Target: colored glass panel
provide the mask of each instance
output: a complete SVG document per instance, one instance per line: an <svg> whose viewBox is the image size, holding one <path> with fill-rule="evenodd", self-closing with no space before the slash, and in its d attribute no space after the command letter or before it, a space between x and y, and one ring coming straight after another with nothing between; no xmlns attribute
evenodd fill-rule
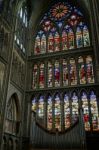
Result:
<svg viewBox="0 0 99 150"><path fill-rule="evenodd" d="M80 84L86 84L86 72L84 62L83 57L80 56L78 60L78 62L79 74Z"/></svg>
<svg viewBox="0 0 99 150"><path fill-rule="evenodd" d="M78 95L77 97L76 92L73 92L72 99L71 97L72 101L72 124L76 122L78 118Z"/></svg>
<svg viewBox="0 0 99 150"><path fill-rule="evenodd" d="M50 13L51 13L51 17L55 19L56 20L62 20L68 13L69 15L70 10L68 4L66 5L63 1L63 3L60 2L56 4L51 8Z"/></svg>
<svg viewBox="0 0 99 150"><path fill-rule="evenodd" d="M64 116L65 124L65 128L69 128L71 123L71 120L70 117L71 119L70 114L70 109L69 98L67 94L65 94L64 97Z"/></svg>
<svg viewBox="0 0 99 150"><path fill-rule="evenodd" d="M76 42L77 48L83 47L82 34L82 32L80 28L81 27L77 27L76 36Z"/></svg>
<svg viewBox="0 0 99 150"><path fill-rule="evenodd" d="M34 54L40 54L40 36L38 34L35 40L35 41Z"/></svg>
<svg viewBox="0 0 99 150"><path fill-rule="evenodd" d="M43 34L41 38L41 52L42 54L46 52L46 36Z"/></svg>
<svg viewBox="0 0 99 150"><path fill-rule="evenodd" d="M74 49L74 33L71 28L69 28L68 35L69 48L70 49Z"/></svg>
<svg viewBox="0 0 99 150"><path fill-rule="evenodd" d="M63 61L63 84L64 86L68 85L68 69L67 62L64 58Z"/></svg>
<svg viewBox="0 0 99 150"><path fill-rule="evenodd" d="M49 61L48 64L48 87L52 87L52 78L53 72L52 65Z"/></svg>
<svg viewBox="0 0 99 150"><path fill-rule="evenodd" d="M38 84L38 70L37 65L34 65L33 74L33 86L32 84L33 89L37 88Z"/></svg>
<svg viewBox="0 0 99 150"><path fill-rule="evenodd" d="M86 131L90 130L90 126L89 113L89 108L88 103L87 94L84 92L83 91L81 97L82 103L83 113L84 123L85 129Z"/></svg>
<svg viewBox="0 0 99 150"><path fill-rule="evenodd" d="M84 47L90 46L90 42L89 33L87 26L84 26L83 31L83 35Z"/></svg>
<svg viewBox="0 0 99 150"><path fill-rule="evenodd" d="M96 96L93 90L92 92L91 90L90 99L91 112L92 122L92 126L94 131L95 131L99 130L99 119L98 108Z"/></svg>
<svg viewBox="0 0 99 150"><path fill-rule="evenodd" d="M87 56L86 61L86 66L87 78L87 82L90 83L94 83L94 77L93 68L92 57L91 56Z"/></svg>
<svg viewBox="0 0 99 150"><path fill-rule="evenodd" d="M60 86L60 66L59 61L55 61L54 76L55 83L55 87Z"/></svg>
<svg viewBox="0 0 99 150"><path fill-rule="evenodd" d="M43 25L42 25L45 32L46 30L46 32L50 30L52 26L52 22L49 20L44 20Z"/></svg>
<svg viewBox="0 0 99 150"><path fill-rule="evenodd" d="M70 84L72 85L76 85L77 83L77 79L76 68L76 64L74 59L72 59L74 58L70 59Z"/></svg>
<svg viewBox="0 0 99 150"><path fill-rule="evenodd" d="M48 96L48 100L47 111L47 127L50 131L52 128L52 97L50 96Z"/></svg>
<svg viewBox="0 0 99 150"><path fill-rule="evenodd" d="M32 111L36 112L37 105L36 104L36 98L33 98L32 103Z"/></svg>
<svg viewBox="0 0 99 150"><path fill-rule="evenodd" d="M41 121L41 124L44 118L44 96L41 95L38 101L38 113L37 111L38 115L39 119L38 117L39 121Z"/></svg>
<svg viewBox="0 0 99 150"><path fill-rule="evenodd" d="M67 35L66 31L63 31L62 34L62 50L67 50L68 48L68 46Z"/></svg>
<svg viewBox="0 0 99 150"><path fill-rule="evenodd" d="M54 38L52 33L50 33L48 39L48 52L53 52L54 50Z"/></svg>
<svg viewBox="0 0 99 150"><path fill-rule="evenodd" d="M44 82L45 78L44 71L44 64L41 64L40 67L39 80L39 86L40 88L44 88Z"/></svg>
<svg viewBox="0 0 99 150"><path fill-rule="evenodd" d="M60 132L61 128L61 113L60 102L60 98L58 94L55 96L55 110L54 108L55 114L55 129L59 130Z"/></svg>
<svg viewBox="0 0 99 150"><path fill-rule="evenodd" d="M54 42L55 46L54 44L55 48L55 51L59 51L60 49L60 38L58 32L56 32L54 36Z"/></svg>

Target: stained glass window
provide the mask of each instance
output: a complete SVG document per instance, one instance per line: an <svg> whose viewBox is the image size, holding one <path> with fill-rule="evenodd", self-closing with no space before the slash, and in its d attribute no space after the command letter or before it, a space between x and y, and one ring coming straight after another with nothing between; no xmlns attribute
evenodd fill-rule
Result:
<svg viewBox="0 0 99 150"><path fill-rule="evenodd" d="M40 66L39 79L39 86L40 88L44 88L44 82L45 78L44 71L44 64L41 64Z"/></svg>
<svg viewBox="0 0 99 150"><path fill-rule="evenodd" d="M60 65L58 60L55 61L54 74L55 86L55 87L60 86Z"/></svg>
<svg viewBox="0 0 99 150"><path fill-rule="evenodd" d="M99 119L98 108L96 96L94 92L95 91L91 91L90 96L90 102L91 112L92 122L92 126L94 131L99 130Z"/></svg>
<svg viewBox="0 0 99 150"><path fill-rule="evenodd" d="M90 83L94 83L94 77L93 68L92 57L91 56L87 56L86 59L86 66L87 78L87 82Z"/></svg>
<svg viewBox="0 0 99 150"><path fill-rule="evenodd" d="M55 129L58 129L60 132L61 128L61 113L60 100L59 94L56 94L55 99L55 107L54 112L55 110L54 114L55 112Z"/></svg>
<svg viewBox="0 0 99 150"><path fill-rule="evenodd" d="M56 32L54 37L55 47L55 51L59 51L60 49L60 38L58 32Z"/></svg>
<svg viewBox="0 0 99 150"><path fill-rule="evenodd" d="M49 94L48 99L47 112L47 127L50 131L52 128L52 98Z"/></svg>
<svg viewBox="0 0 99 150"><path fill-rule="evenodd" d="M51 62L48 62L48 87L52 87L52 83L53 73L53 67Z"/></svg>
<svg viewBox="0 0 99 150"><path fill-rule="evenodd" d="M43 123L44 115L44 96L41 95L39 98L38 103L38 111L37 112L39 119L40 122Z"/></svg>
<svg viewBox="0 0 99 150"><path fill-rule="evenodd" d="M50 33L48 39L48 52L53 52L54 50L54 38L53 33Z"/></svg>
<svg viewBox="0 0 99 150"><path fill-rule="evenodd" d="M34 65L33 74L33 82L32 87L33 89L37 88L38 84L38 66L36 65Z"/></svg>
<svg viewBox="0 0 99 150"><path fill-rule="evenodd" d="M90 46L90 45L89 32L87 26L85 25L83 29L83 37L84 45L85 47Z"/></svg>
<svg viewBox="0 0 99 150"><path fill-rule="evenodd" d="M67 33L65 30L62 32L62 50L67 50L68 48Z"/></svg>
<svg viewBox="0 0 99 150"><path fill-rule="evenodd" d="M78 97L76 93L77 92L73 92L72 99L71 97L72 101L72 123L75 123L77 121L78 117Z"/></svg>
<svg viewBox="0 0 99 150"><path fill-rule="evenodd" d="M41 36L37 35L35 41L34 55L35 54L40 54L40 37Z"/></svg>
<svg viewBox="0 0 99 150"><path fill-rule="evenodd" d="M45 34L43 34L41 40L41 52L42 54L46 52L46 38Z"/></svg>
<svg viewBox="0 0 99 150"><path fill-rule="evenodd" d="M63 59L63 84L64 86L68 85L68 68L66 59Z"/></svg>
<svg viewBox="0 0 99 150"><path fill-rule="evenodd" d="M32 101L32 111L36 112L37 109L37 105L36 101L37 103L35 96Z"/></svg>
<svg viewBox="0 0 99 150"><path fill-rule="evenodd" d="M86 84L86 72L83 58L81 55L78 59L78 63L79 73L80 84Z"/></svg>
<svg viewBox="0 0 99 150"><path fill-rule="evenodd" d="M70 126L71 121L70 112L70 107L69 98L67 94L65 94L64 97L64 116L65 124L65 128L69 128Z"/></svg>
<svg viewBox="0 0 99 150"><path fill-rule="evenodd" d="M83 113L84 119L85 130L88 130L86 131L90 130L90 126L89 113L89 107L87 95L85 92L82 92L81 98L82 102Z"/></svg>
<svg viewBox="0 0 99 150"><path fill-rule="evenodd" d="M69 27L68 35L69 47L69 49L74 49L75 48L74 43L74 33L72 29L70 28Z"/></svg>
<svg viewBox="0 0 99 150"><path fill-rule="evenodd" d="M77 27L76 36L76 40L77 48L83 47L82 34L81 28L79 27Z"/></svg>
<svg viewBox="0 0 99 150"><path fill-rule="evenodd" d="M60 2L58 3L53 6L52 7L50 11L51 17L55 20L61 20L65 18L67 16L68 16L71 11L71 8L69 4L67 3L66 3L62 2L64 3Z"/></svg>
<svg viewBox="0 0 99 150"><path fill-rule="evenodd" d="M76 67L76 63L74 59L72 57L70 60L70 84L72 85L76 85L77 84L77 80Z"/></svg>

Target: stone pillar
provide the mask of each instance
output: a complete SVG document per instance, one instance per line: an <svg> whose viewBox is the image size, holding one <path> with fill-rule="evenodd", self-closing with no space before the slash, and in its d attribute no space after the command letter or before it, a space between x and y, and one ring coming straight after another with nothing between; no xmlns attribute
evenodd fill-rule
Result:
<svg viewBox="0 0 99 150"><path fill-rule="evenodd" d="M96 71L96 79L97 81L95 82L99 82L99 34L98 36L99 32L99 1L95 0L88 0L89 9L90 17L91 24L92 38L92 42L95 55L95 59Z"/></svg>

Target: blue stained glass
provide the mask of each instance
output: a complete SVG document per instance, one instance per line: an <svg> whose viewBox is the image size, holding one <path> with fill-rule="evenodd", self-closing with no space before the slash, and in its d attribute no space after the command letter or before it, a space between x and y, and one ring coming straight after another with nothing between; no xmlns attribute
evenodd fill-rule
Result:
<svg viewBox="0 0 99 150"><path fill-rule="evenodd" d="M56 22L59 28L61 28L63 24L63 22Z"/></svg>

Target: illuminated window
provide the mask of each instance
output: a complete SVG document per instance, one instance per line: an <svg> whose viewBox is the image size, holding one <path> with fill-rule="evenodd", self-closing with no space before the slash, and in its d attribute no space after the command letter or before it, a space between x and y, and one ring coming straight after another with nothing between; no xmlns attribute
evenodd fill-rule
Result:
<svg viewBox="0 0 99 150"><path fill-rule="evenodd" d="M69 128L71 123L71 118L70 115L71 117L70 112L70 107L69 98L67 94L65 94L64 97L64 116L65 124L65 128Z"/></svg>
<svg viewBox="0 0 99 150"><path fill-rule="evenodd" d="M94 92L95 91L91 91L90 96L90 104L91 106L90 105L91 109L92 125L94 131L95 131L99 130L99 120L98 109L96 96Z"/></svg>
<svg viewBox="0 0 99 150"><path fill-rule="evenodd" d="M91 56L87 56L86 60L86 64L87 78L87 82L90 83L94 83L94 77L93 68L92 57Z"/></svg>
<svg viewBox="0 0 99 150"><path fill-rule="evenodd" d="M60 66L59 61L56 60L55 62L54 73L55 86L55 87L60 86Z"/></svg>
<svg viewBox="0 0 99 150"><path fill-rule="evenodd" d="M68 69L67 62L64 58L63 61L63 84L64 86L68 85Z"/></svg>
<svg viewBox="0 0 99 150"><path fill-rule="evenodd" d="M32 101L32 111L36 112L37 108L36 98L34 97Z"/></svg>
<svg viewBox="0 0 99 150"><path fill-rule="evenodd" d="M76 122L78 118L78 97L76 93L77 92L73 92L72 99L71 97L72 101L72 124Z"/></svg>
<svg viewBox="0 0 99 150"><path fill-rule="evenodd" d="M72 85L76 85L77 84L77 80L76 67L76 63L74 59L72 57L70 60L70 84Z"/></svg>
<svg viewBox="0 0 99 150"><path fill-rule="evenodd" d="M61 113L60 100L59 94L56 94L55 99L55 106L53 107L55 107L54 111L55 117L55 129L59 129L57 130L61 131Z"/></svg>
<svg viewBox="0 0 99 150"><path fill-rule="evenodd" d="M86 84L86 72L83 58L81 55L78 59L78 64L79 72L79 76L80 84Z"/></svg>
<svg viewBox="0 0 99 150"><path fill-rule="evenodd" d="M48 62L48 87L52 87L52 83L53 73L52 63L50 62Z"/></svg>
<svg viewBox="0 0 99 150"><path fill-rule="evenodd" d="M32 87L33 89L37 88L38 84L38 66L36 65L34 65L33 72L33 82Z"/></svg>
<svg viewBox="0 0 99 150"><path fill-rule="evenodd" d="M39 86L40 88L44 88L44 85L45 81L44 83L45 77L44 73L45 75L44 70L44 64L41 64L40 66L39 79Z"/></svg>
<svg viewBox="0 0 99 150"><path fill-rule="evenodd" d="M87 96L88 95L84 92L83 91L81 96L82 104L83 112L84 120L85 130L88 130L86 131L90 130L90 126L89 115L89 106Z"/></svg>
<svg viewBox="0 0 99 150"><path fill-rule="evenodd" d="M48 101L47 104L47 127L50 131L52 128L52 98L49 94L47 101Z"/></svg>

